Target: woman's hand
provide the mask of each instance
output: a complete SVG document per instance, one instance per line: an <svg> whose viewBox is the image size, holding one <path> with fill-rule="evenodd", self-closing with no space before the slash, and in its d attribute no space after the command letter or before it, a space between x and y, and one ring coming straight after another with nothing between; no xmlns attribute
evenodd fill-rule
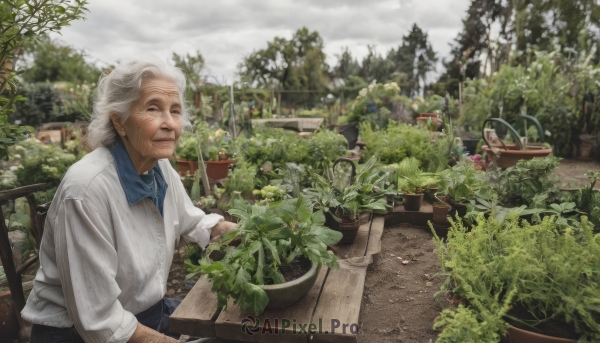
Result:
<svg viewBox="0 0 600 343"><path fill-rule="evenodd" d="M237 224L231 222L225 221L221 221L214 226L211 231L210 238L211 238L211 242L218 241L229 231L233 229L237 228Z"/></svg>
<svg viewBox="0 0 600 343"><path fill-rule="evenodd" d="M134 333L131 337L126 343L179 343L180 341L176 339L169 337L139 323L138 323L137 327Z"/></svg>

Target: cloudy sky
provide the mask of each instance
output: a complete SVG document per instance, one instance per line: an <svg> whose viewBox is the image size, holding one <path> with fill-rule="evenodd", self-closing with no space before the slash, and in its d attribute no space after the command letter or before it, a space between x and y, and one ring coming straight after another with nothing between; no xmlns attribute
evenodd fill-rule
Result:
<svg viewBox="0 0 600 343"><path fill-rule="evenodd" d="M367 52L367 45L376 45L378 51L383 53L399 44L414 22L428 33L434 49L440 57L446 57L450 50L449 43L454 39L461 27L470 0L211 0L89 0L89 12L85 21L77 21L62 30L59 40L76 48L85 50L91 61L104 65L151 55L168 61L173 51L179 54L193 53L198 49L204 57L211 74L224 83L234 79L238 64L244 56L255 50L266 47L266 42L277 36L290 38L297 29L305 26L320 33L324 41L329 65L336 65L336 56L346 46L360 60Z"/></svg>

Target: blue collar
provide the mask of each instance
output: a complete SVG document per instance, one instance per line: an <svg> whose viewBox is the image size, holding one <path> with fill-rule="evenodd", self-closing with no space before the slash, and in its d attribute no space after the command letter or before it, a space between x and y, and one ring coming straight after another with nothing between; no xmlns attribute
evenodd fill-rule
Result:
<svg viewBox="0 0 600 343"><path fill-rule="evenodd" d="M114 143L109 149L113 157L119 179L124 190L130 206L134 205L146 197L150 198L157 207L162 217L164 217L163 212L164 199L165 199L168 186L164 178L164 176L158 163L153 167L157 188L155 193L154 187L145 183L137 172L132 162L120 137L117 136Z"/></svg>

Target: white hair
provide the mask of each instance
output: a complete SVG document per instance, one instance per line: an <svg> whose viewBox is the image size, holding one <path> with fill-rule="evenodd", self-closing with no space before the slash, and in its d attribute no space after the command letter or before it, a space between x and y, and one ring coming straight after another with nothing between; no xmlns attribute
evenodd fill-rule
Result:
<svg viewBox="0 0 600 343"><path fill-rule="evenodd" d="M146 60L139 60L120 65L107 75L101 76L98 86L98 95L96 100L88 129L87 144L92 151L97 148L110 146L114 141L117 134L110 117L111 113L119 114L122 121L127 120L132 103L139 99L142 83L146 80L157 78L165 78L171 80L178 87L182 111L182 116L184 127L190 127L189 114L184 97L186 85L185 76L179 68L169 65L158 59L150 59Z"/></svg>

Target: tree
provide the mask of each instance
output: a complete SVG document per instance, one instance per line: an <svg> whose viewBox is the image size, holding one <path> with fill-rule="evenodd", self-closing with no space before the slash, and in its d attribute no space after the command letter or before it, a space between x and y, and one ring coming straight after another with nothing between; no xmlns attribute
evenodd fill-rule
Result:
<svg viewBox="0 0 600 343"><path fill-rule="evenodd" d="M195 108L196 114L198 114L202 108L202 89L204 84L206 83L207 77L204 58L198 50L195 56L188 54L185 56L181 56L175 53L174 52L172 58L176 67L180 68L184 73L186 77L186 82L188 89L188 99L191 100Z"/></svg>
<svg viewBox="0 0 600 343"><path fill-rule="evenodd" d="M98 82L101 71L93 64L86 62L84 52L62 44L58 40L53 40L45 34L36 40L25 45L25 54L29 56L30 64L25 66L25 71L21 76L25 82L31 83L40 82L54 82L65 81L77 84Z"/></svg>
<svg viewBox="0 0 600 343"><path fill-rule="evenodd" d="M304 27L296 31L290 40L276 36L273 41L267 43L267 48L256 51L245 57L243 61L238 67L238 72L243 82L247 82L257 87L270 88L287 91L280 94L283 101L290 103L306 103L310 106L314 106L318 98L328 90L328 65L326 64L322 38L316 31L311 32Z"/></svg>
<svg viewBox="0 0 600 343"><path fill-rule="evenodd" d="M415 23L407 36L402 36L402 45L395 49L391 49L388 53L387 60L393 63L395 67L393 71L397 74L405 74L407 83L403 85L402 89L408 96L417 94L426 83L426 78L428 73L435 70L438 59L428 39L428 34L420 29L416 23Z"/></svg>
<svg viewBox="0 0 600 343"><path fill-rule="evenodd" d="M367 81L370 82L384 82L390 79L395 70L395 66L394 62L388 59L384 58L381 54L377 53L375 46L369 44L368 48L368 52L367 56L363 59L359 75Z"/></svg>
<svg viewBox="0 0 600 343"><path fill-rule="evenodd" d="M581 52L585 54L595 51L597 63L600 50L598 44L600 37L598 33L600 29L600 4L593 0L520 0L515 2L515 28L516 38L515 43L518 53L515 62L526 63L531 59L531 53L537 50L551 51L558 47L563 52Z"/></svg>
<svg viewBox="0 0 600 343"><path fill-rule="evenodd" d="M8 115L14 111L13 104L22 99L17 96L17 84L15 78L18 72L13 67L24 43L48 32L58 32L63 26L68 26L71 21L82 18L87 6L87 0L1 0L0 5L0 158L8 158L8 147L22 139L30 132L29 128L12 125L8 122ZM14 304L18 307L22 308L23 304Z"/></svg>

